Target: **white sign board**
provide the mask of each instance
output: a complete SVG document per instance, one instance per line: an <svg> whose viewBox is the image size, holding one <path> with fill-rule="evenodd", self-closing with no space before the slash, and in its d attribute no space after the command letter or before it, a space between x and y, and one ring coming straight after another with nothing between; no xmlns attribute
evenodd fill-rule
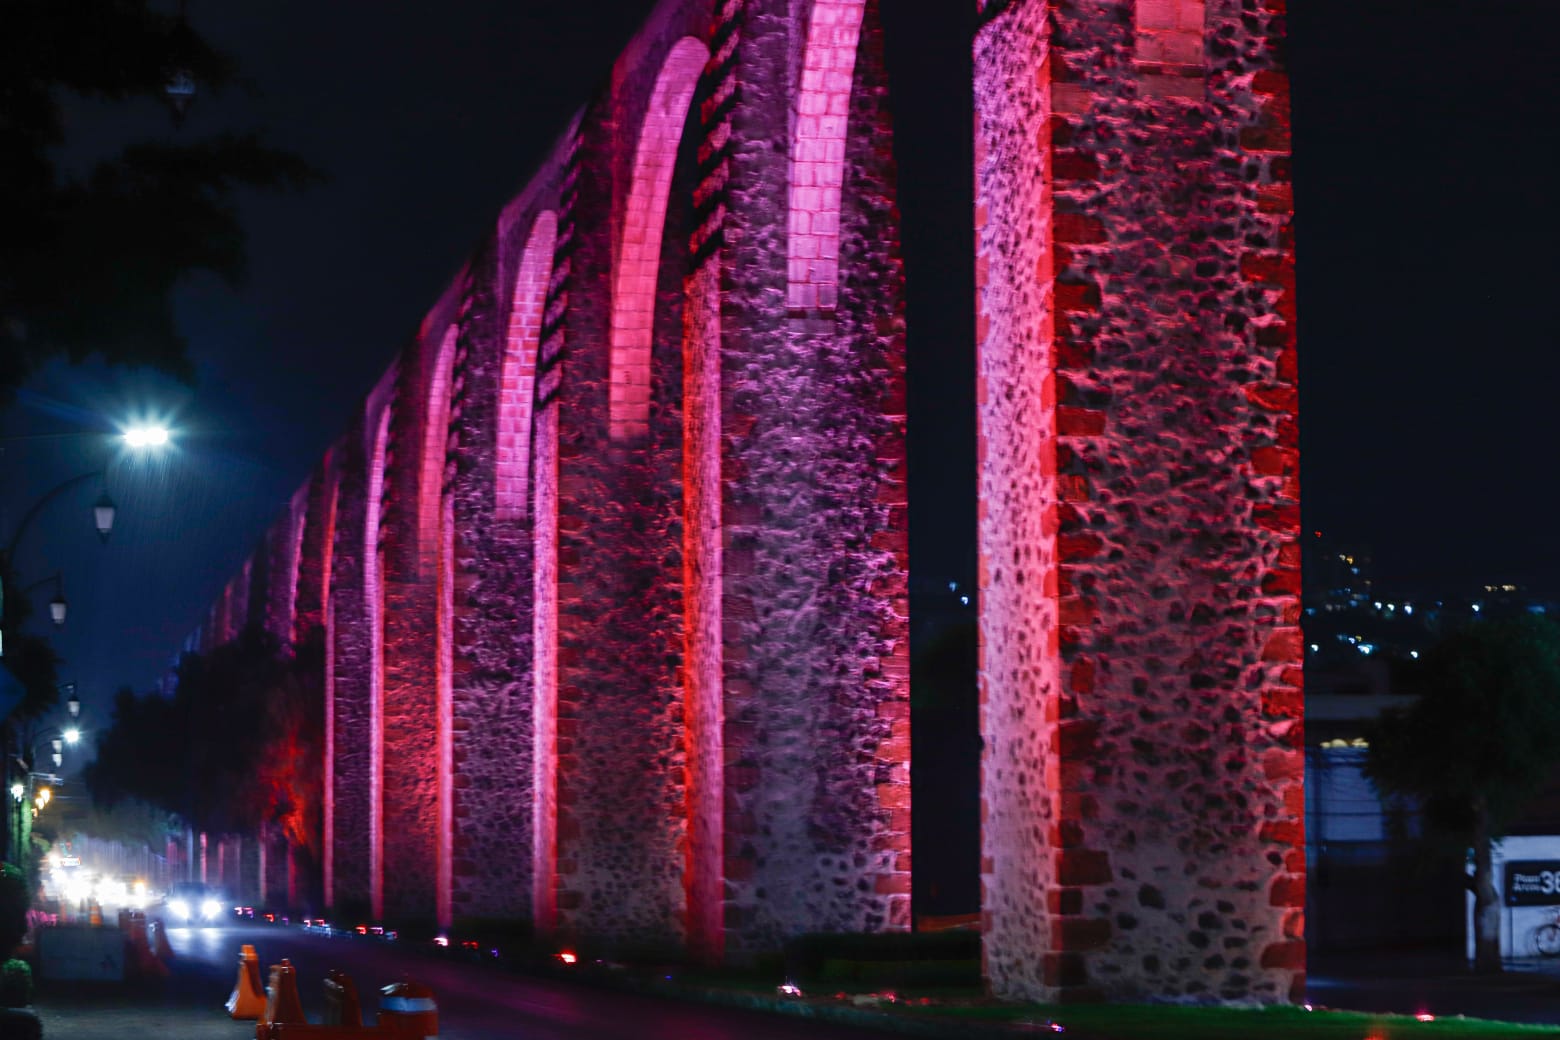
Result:
<svg viewBox="0 0 1560 1040"><path fill-rule="evenodd" d="M123 981L125 977L125 934L116 928L76 926L41 927L38 932L38 961L40 978L47 980Z"/></svg>
<svg viewBox="0 0 1560 1040"><path fill-rule="evenodd" d="M1512 836L1495 843L1492 850L1492 872L1501 914L1500 954L1505 959L1560 957L1560 836ZM1474 958L1473 896L1470 889L1466 897L1466 954L1470 961Z"/></svg>

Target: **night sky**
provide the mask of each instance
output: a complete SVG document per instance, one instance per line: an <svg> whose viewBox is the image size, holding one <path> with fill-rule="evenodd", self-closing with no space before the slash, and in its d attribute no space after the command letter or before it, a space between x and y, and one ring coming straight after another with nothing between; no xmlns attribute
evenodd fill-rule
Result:
<svg viewBox="0 0 1560 1040"><path fill-rule="evenodd" d="M477 0L445 5L283 0L190 0L191 22L234 56L255 90L198 97L180 136L259 127L324 169L331 181L305 194L245 198L252 264L242 288L197 278L180 290L179 317L200 372L194 388L142 373L58 366L34 382L0 421L0 537L10 539L26 507L62 479L103 464L106 430L137 416L162 416L178 429L178 450L151 464L117 458L108 475L121 515L108 545L98 545L87 516L95 486L49 506L19 544L16 565L28 581L62 571L71 618L53 639L89 708L103 711L117 686L149 687L326 447L349 425L361 399L576 110L585 103L652 4L611 0L572 4ZM1554 81L1551 44L1560 22L1553 0L1485 0L1478 5L1300 0L1291 15L1305 525L1373 548L1384 583L1443 592L1499 577L1560 594L1560 553L1552 538L1559 368L1555 328ZM969 0L883 0L900 167L908 291L911 397L912 565L919 576L968 581L974 573L972 306L971 297ZM157 104L104 105L71 103L67 162L81 164L126 140L175 134Z"/></svg>

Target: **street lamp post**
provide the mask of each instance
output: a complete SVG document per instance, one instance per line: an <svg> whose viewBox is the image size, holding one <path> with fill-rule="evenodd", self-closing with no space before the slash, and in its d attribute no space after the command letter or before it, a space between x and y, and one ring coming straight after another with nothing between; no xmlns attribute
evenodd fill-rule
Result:
<svg viewBox="0 0 1560 1040"><path fill-rule="evenodd" d="M4 657L4 581L22 536L28 529L31 523L45 506L73 488L94 479L102 480L105 475L104 470L92 470L63 481L37 501L23 516L0 558L0 657ZM118 509L104 489L93 507L94 525L102 541L106 543L113 526ZM50 615L55 624L62 624L65 618L67 605L63 596L61 575L57 572L53 577L56 582L56 595L50 604Z"/></svg>
<svg viewBox="0 0 1560 1040"><path fill-rule="evenodd" d="M12 839L10 861L30 875L31 866L26 852L30 844L31 821L49 800L49 788L43 788L45 798L39 803L36 782L40 778L57 786L63 782L56 774L36 770L41 750L46 746L54 769L59 769L63 764L63 752L66 745L75 746L80 740L80 730L73 725L64 728L48 727L20 741L11 760L18 768L16 778L9 786L12 807L16 813L14 828L8 828L7 839ZM71 702L80 706L73 692Z"/></svg>
<svg viewBox="0 0 1560 1040"><path fill-rule="evenodd" d="M76 682L58 684L57 690L67 694L65 705L68 717L62 726L48 726L26 734L6 726L0 733L3 740L4 776L9 779L13 775L17 778L9 784L11 799L6 802L5 841L9 845L10 861L26 872L30 867L22 853L29 846L24 831L30 834L30 828L24 828L24 816L29 820L34 814L30 806L35 796L33 781L38 776L54 776L36 771L40 754L46 745L54 770L62 767L65 747L76 747L83 736L79 723L82 704L77 694ZM10 745L13 732L16 740L14 750ZM14 820L8 816L13 810L16 814Z"/></svg>
<svg viewBox="0 0 1560 1040"><path fill-rule="evenodd" d="M107 482L107 466L82 473L61 482L36 501L23 515L0 557L0 657L4 656L4 581L21 540L33 521L46 506L67 492L90 481ZM123 444L134 453L165 447L170 441L169 430L161 425L138 425L125 430L121 437ZM92 507L93 523L101 541L106 543L113 528L118 508L103 486L99 495ZM55 574L57 596L50 603L51 618L57 624L63 623L66 611L60 576Z"/></svg>

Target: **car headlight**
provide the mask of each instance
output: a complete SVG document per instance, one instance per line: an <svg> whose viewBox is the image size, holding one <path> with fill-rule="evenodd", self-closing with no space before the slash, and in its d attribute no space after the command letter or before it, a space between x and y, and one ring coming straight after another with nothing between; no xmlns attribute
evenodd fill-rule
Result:
<svg viewBox="0 0 1560 1040"><path fill-rule="evenodd" d="M214 919L220 912L221 908L221 904L216 900L208 898L201 903L201 914L203 919L208 920Z"/></svg>
<svg viewBox="0 0 1560 1040"><path fill-rule="evenodd" d="M175 898L168 901L168 908L174 917L180 920L189 920L191 913L189 903L182 899Z"/></svg>

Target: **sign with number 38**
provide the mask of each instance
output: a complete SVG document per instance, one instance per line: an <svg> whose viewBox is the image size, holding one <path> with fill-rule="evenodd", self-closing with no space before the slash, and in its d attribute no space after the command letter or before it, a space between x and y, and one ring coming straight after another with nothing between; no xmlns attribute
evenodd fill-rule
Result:
<svg viewBox="0 0 1560 1040"><path fill-rule="evenodd" d="M1528 861L1511 860L1504 863L1504 899L1506 906L1541 906L1560 905L1560 861Z"/></svg>

